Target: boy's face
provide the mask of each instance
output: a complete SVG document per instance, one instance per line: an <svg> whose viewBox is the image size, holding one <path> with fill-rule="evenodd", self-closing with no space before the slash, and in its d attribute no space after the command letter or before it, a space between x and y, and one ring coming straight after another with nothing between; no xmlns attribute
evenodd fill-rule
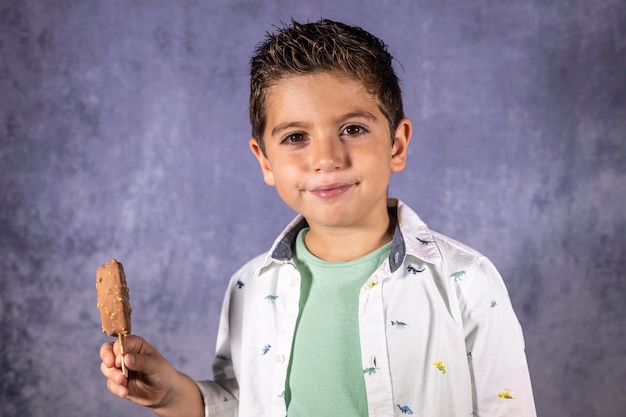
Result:
<svg viewBox="0 0 626 417"><path fill-rule="evenodd" d="M332 228L368 227L387 220L386 201L390 173L402 170L405 166L407 146L411 136L411 125L409 119L403 119L395 133L393 145L387 120L379 109L374 96L368 93L362 84L354 79L327 72L310 75L290 76L268 89L266 103L267 124L263 134L265 149L265 156L254 138L250 140L251 149L260 162L266 184L275 186L280 196L290 207L304 216L313 230L317 226Z"/></svg>

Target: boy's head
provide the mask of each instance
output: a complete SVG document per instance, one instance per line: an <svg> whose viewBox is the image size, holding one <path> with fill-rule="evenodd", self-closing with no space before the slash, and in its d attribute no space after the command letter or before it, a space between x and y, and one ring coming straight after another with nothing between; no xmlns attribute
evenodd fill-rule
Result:
<svg viewBox="0 0 626 417"><path fill-rule="evenodd" d="M264 153L263 132L267 122L266 107L266 91L285 77L323 72L338 72L360 81L377 100L379 108L388 120L391 138L400 120L404 117L401 93L399 82L392 65L392 57L381 40L360 28L324 19L317 22L303 24L293 21L291 26L282 28L275 34L268 34L266 41L258 45L251 60L250 101L249 111L253 135Z"/></svg>

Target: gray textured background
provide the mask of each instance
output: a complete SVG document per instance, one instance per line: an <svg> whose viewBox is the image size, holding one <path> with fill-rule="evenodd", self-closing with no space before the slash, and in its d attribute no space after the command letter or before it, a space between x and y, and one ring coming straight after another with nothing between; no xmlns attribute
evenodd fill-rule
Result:
<svg viewBox="0 0 626 417"><path fill-rule="evenodd" d="M234 1L72 1L0 0L0 416L148 416L152 413L109 394L99 371L98 347L109 338L101 333L94 286L96 266L115 256L124 263L130 282L134 332L147 338L182 370L195 378L209 378L219 309L228 277L245 261L265 249L293 214L265 184L247 145L247 66L250 53L271 25L290 18L317 20L321 16L358 24L384 39L397 59L408 114L416 127L407 170L392 179L392 193L412 205L432 228L470 244L492 258L505 278L524 330L539 415L543 417L626 417L626 220L626 4L623 0L499 1L488 0Z"/></svg>

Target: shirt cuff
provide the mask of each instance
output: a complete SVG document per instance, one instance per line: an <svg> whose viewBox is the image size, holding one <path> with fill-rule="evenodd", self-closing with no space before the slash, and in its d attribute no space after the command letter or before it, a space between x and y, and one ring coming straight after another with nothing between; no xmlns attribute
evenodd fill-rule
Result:
<svg viewBox="0 0 626 417"><path fill-rule="evenodd" d="M197 384L202 394L204 403L205 417L238 417L238 399L224 386L212 381L196 381Z"/></svg>

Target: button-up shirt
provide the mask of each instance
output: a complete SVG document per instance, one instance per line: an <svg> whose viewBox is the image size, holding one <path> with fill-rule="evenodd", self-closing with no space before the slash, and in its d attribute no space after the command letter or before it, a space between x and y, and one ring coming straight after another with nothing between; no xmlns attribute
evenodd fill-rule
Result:
<svg viewBox="0 0 626 417"><path fill-rule="evenodd" d="M430 230L417 214L400 201L390 199L389 214L397 219L390 255L373 273L360 290L358 311L361 357L370 417L417 415L431 417L483 416L532 417L536 416L521 327L513 309L505 284L494 266L484 255L454 240ZM213 381L198 382L204 397L206 416L285 417L287 413L284 398L285 384L299 309L300 275L293 262L294 241L299 231L308 224L298 215L280 235L268 252L250 261L234 274L226 293L219 325Z"/></svg>

